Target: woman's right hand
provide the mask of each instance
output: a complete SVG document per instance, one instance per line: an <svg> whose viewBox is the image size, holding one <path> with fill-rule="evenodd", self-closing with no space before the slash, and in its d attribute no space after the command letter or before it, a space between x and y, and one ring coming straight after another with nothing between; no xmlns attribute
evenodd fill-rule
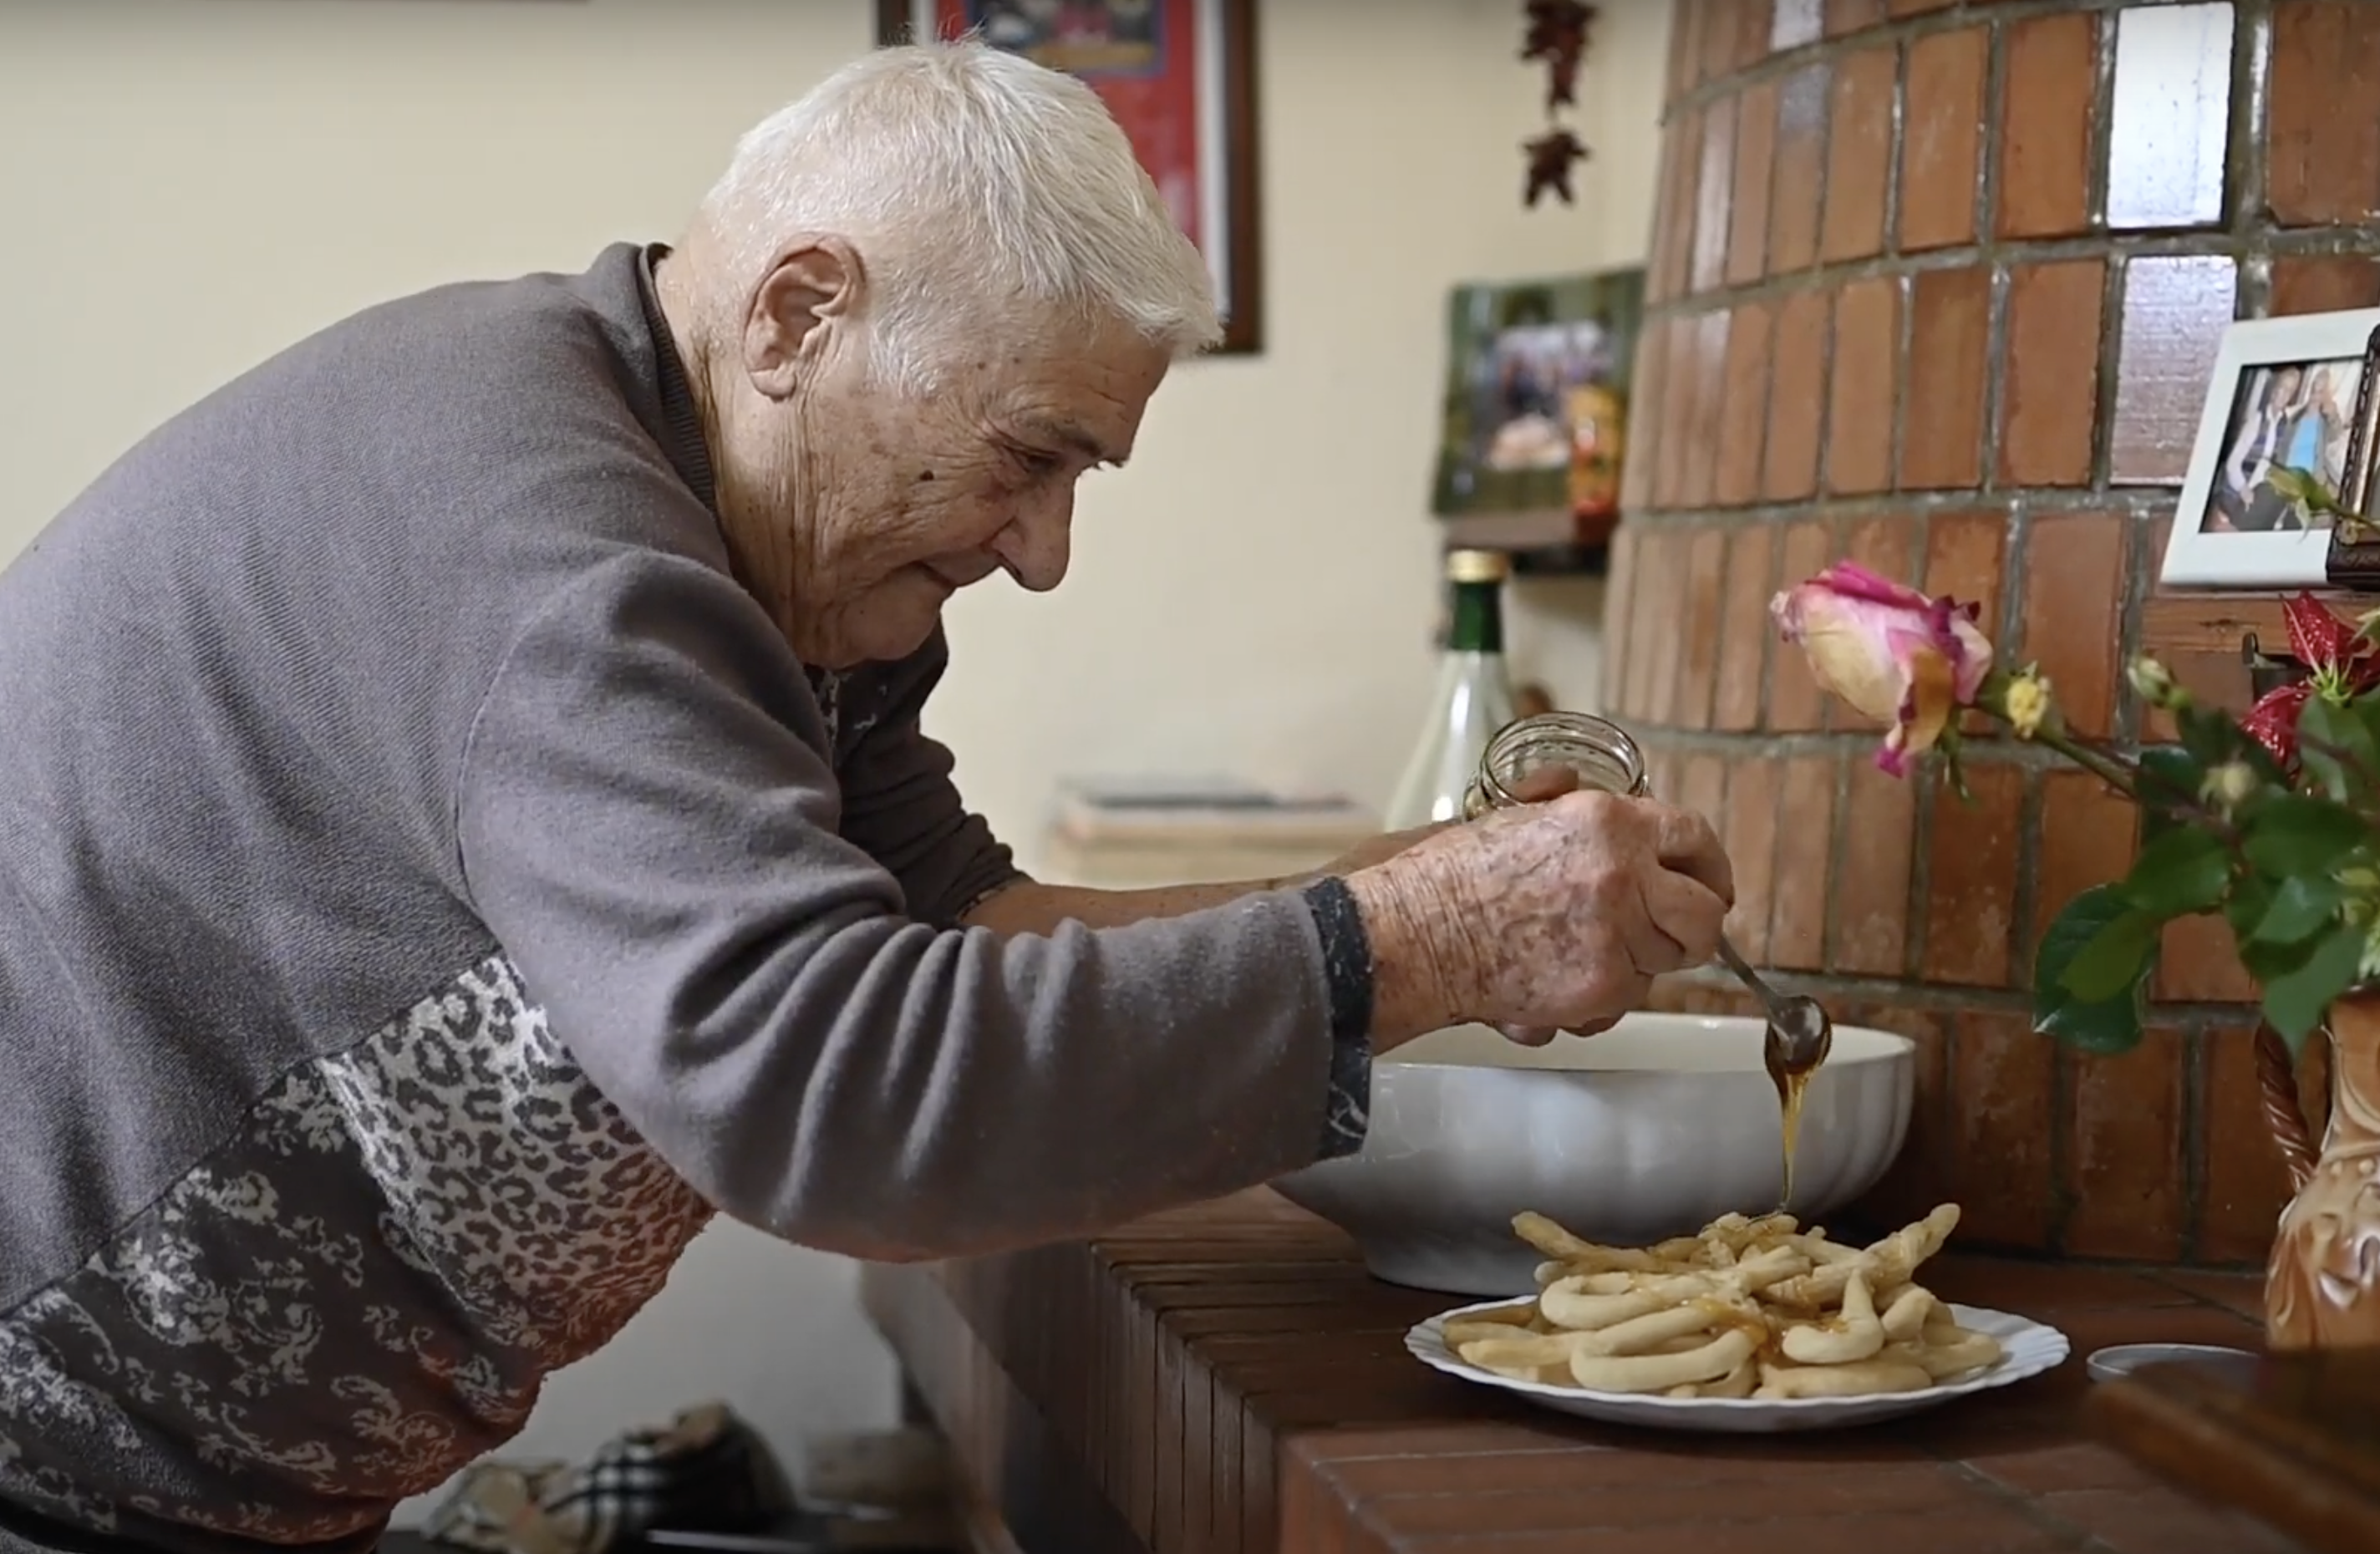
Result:
<svg viewBox="0 0 2380 1554"><path fill-rule="evenodd" d="M1477 1021L1524 1033L1599 1028L1643 1004L1657 976L1701 965L1711 959L1733 896L1731 869L1717 834L1703 817L1651 800L1576 792L1494 813L1430 837L1391 859L1347 877L1371 938L1376 970L1375 1040L1382 1050L1449 1024Z"/></svg>

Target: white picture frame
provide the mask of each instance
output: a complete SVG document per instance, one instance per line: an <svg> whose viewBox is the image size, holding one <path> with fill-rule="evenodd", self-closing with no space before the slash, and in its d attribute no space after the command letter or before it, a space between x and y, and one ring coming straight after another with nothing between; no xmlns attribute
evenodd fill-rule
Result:
<svg viewBox="0 0 2380 1554"><path fill-rule="evenodd" d="M2362 484L2348 464L2363 359L2380 317L2379 308L2232 322L2221 340L2159 575L2166 587L2265 589L2323 587L2332 519L2307 511L2262 477L2275 464L2314 470L2325 490L2351 504Z"/></svg>

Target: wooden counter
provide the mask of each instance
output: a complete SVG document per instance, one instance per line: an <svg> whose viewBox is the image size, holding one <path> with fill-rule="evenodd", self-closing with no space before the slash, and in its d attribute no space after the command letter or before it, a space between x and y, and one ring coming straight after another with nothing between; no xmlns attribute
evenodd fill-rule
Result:
<svg viewBox="0 0 2380 1554"><path fill-rule="evenodd" d="M1266 1192L1148 1220L1099 1241L962 1263L868 1269L866 1305L900 1354L910 1384L951 1440L974 1493L1026 1554L1234 1554L1593 1549L1596 1554L2025 1553L2263 1554L2297 1548L2277 1534L2184 1498L2092 1439L2082 1418L2083 1354L2109 1343L2155 1341L2256 1344L2257 1281L1947 1257L1930 1267L1926 1283L1947 1298L2033 1315L2068 1332L2075 1356L2053 1374L1888 1426L1797 1438L1719 1438L1621 1430L1567 1419L1428 1371L1402 1350L1409 1325L1462 1301L1370 1281L1342 1234Z"/></svg>
<svg viewBox="0 0 2380 1554"><path fill-rule="evenodd" d="M2240 1508L2290 1533L2322 1554L2366 1554L2380 1549L2380 1351L2366 1349L2268 1356L2243 1386L2222 1376L2186 1367L2160 1366L2093 1390L2090 1412L2103 1434L2128 1455L2208 1499Z"/></svg>

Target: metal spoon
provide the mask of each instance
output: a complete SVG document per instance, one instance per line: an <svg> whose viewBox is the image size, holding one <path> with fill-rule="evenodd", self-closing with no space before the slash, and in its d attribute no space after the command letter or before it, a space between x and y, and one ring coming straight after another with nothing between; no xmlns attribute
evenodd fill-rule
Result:
<svg viewBox="0 0 2380 1554"><path fill-rule="evenodd" d="M1765 1054L1770 1072L1789 1074L1807 1073L1823 1063L1831 1049L1831 1022L1819 1003L1807 996L1780 994L1760 977L1723 935L1719 941L1719 958L1763 1003L1767 1016Z"/></svg>

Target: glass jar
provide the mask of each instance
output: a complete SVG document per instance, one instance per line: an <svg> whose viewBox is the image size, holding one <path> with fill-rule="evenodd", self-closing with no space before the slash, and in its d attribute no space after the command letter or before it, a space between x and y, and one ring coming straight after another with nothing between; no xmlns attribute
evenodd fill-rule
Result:
<svg viewBox="0 0 2380 1554"><path fill-rule="evenodd" d="M1488 742L1463 805L1465 819L1517 803L1512 791L1530 773L1549 766L1565 766L1576 773L1582 789L1640 798L1649 794L1648 775L1641 747L1624 729L1600 717L1580 712L1556 711L1518 719L1500 729Z"/></svg>

